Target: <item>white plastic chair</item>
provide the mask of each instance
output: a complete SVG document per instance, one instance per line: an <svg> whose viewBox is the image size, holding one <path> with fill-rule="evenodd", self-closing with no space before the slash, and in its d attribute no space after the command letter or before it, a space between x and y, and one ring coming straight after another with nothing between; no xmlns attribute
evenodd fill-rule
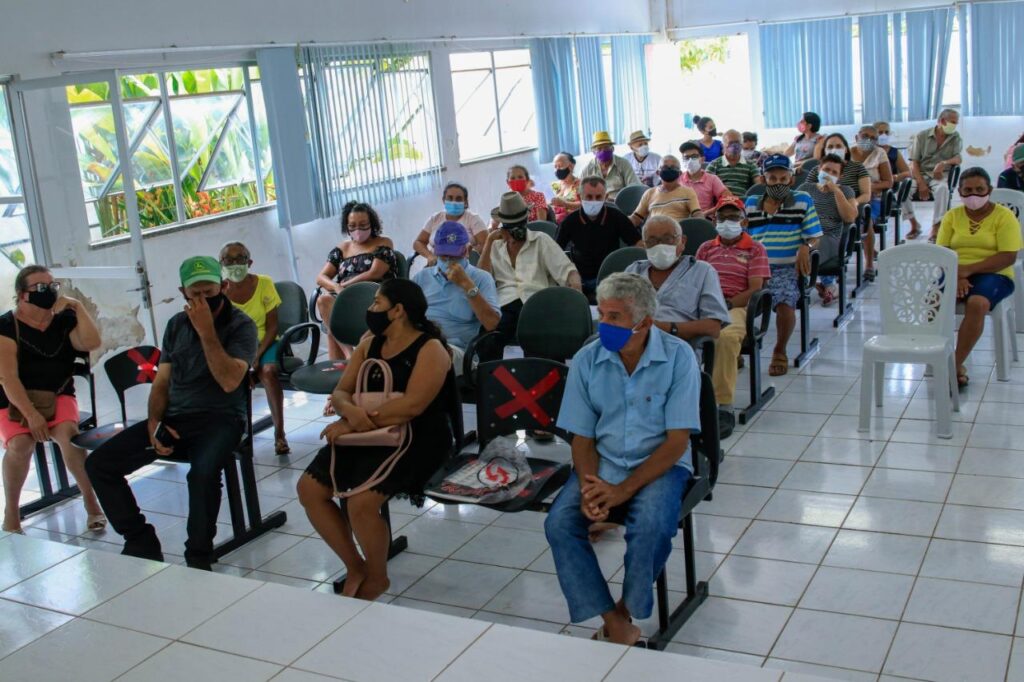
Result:
<svg viewBox="0 0 1024 682"><path fill-rule="evenodd" d="M954 320L958 259L955 251L927 243L912 243L889 248L880 253L877 261L882 313L882 333L871 337L864 343L860 398L859 431L868 431L870 426L872 395L876 406L882 408L884 371L886 362L895 362L930 365L934 374L933 385L940 438L952 438L952 410L959 411L959 399L954 358Z"/></svg>
<svg viewBox="0 0 1024 682"><path fill-rule="evenodd" d="M1024 333L1024 261L1022 257L1024 250L1019 255L1013 266L1014 271L1015 287L1013 298L1015 317L1015 332ZM1014 212L1021 226L1022 234L1024 236L1024 192L1006 188L998 188L992 190L991 201L1004 206Z"/></svg>
<svg viewBox="0 0 1024 682"><path fill-rule="evenodd" d="M1016 328L1014 303L1007 299L1003 299L985 315L992 320L996 369L996 377L998 381L1009 381L1009 372L1011 361L1017 361L1019 357L1015 328ZM959 302L956 306L956 315L964 315L964 305Z"/></svg>

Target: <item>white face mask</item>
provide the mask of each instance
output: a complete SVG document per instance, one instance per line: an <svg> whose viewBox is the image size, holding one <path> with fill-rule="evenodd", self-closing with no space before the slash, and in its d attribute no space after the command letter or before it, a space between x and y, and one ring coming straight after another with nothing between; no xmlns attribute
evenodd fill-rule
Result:
<svg viewBox="0 0 1024 682"><path fill-rule="evenodd" d="M226 279L232 282L237 283L244 281L248 274L248 264L236 264L232 265L222 266L222 276Z"/></svg>
<svg viewBox="0 0 1024 682"><path fill-rule="evenodd" d="M841 158L845 158L846 153L846 149L841 147L829 147L825 149L825 154L835 154Z"/></svg>
<svg viewBox="0 0 1024 682"><path fill-rule="evenodd" d="M700 159L696 158L693 158L686 160L686 169L688 173L692 174L696 173L700 171L702 165Z"/></svg>
<svg viewBox="0 0 1024 682"><path fill-rule="evenodd" d="M676 245L671 245L661 244L656 246L646 249L647 256L653 267L659 270L669 269L679 258L676 252Z"/></svg>
<svg viewBox="0 0 1024 682"><path fill-rule="evenodd" d="M600 214L601 211L605 205L605 201L591 201L583 200L581 203L584 213L590 217L595 217Z"/></svg>
<svg viewBox="0 0 1024 682"><path fill-rule="evenodd" d="M879 134L878 141L879 146L885 146L889 145L890 139L889 134Z"/></svg>
<svg viewBox="0 0 1024 682"><path fill-rule="evenodd" d="M828 173L823 172L819 171L818 182L819 185L822 186L827 182L837 183L838 178Z"/></svg>
<svg viewBox="0 0 1024 682"><path fill-rule="evenodd" d="M639 158L645 158L649 153L649 145L641 145L635 149L635 155Z"/></svg>
<svg viewBox="0 0 1024 682"><path fill-rule="evenodd" d="M721 221L716 224L716 230L723 239L730 240L737 238L742 234L743 230L742 225L740 221Z"/></svg>

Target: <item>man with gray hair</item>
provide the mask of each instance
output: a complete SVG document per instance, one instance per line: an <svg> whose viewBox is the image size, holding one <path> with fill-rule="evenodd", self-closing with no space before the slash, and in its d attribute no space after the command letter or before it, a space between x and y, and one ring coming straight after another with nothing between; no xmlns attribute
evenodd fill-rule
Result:
<svg viewBox="0 0 1024 682"><path fill-rule="evenodd" d="M679 519L682 492L692 476L689 433L700 431L700 373L692 348L655 326L656 292L644 276L617 272L598 285L599 339L583 347L572 359L557 425L572 434L573 473L556 499L545 522L545 530L572 622L581 622L600 615L604 624L594 638L629 645L635 644L642 634L632 620L649 618L653 610L652 585L667 561ZM587 534L592 524L612 520L625 524L627 548L621 600L614 602Z"/></svg>
<svg viewBox="0 0 1024 682"><path fill-rule="evenodd" d="M914 137L910 156L912 177L917 198L922 201L934 199L933 221L930 240L935 241L942 218L949 206L950 195L945 173L948 169L961 163L962 138L956 130L960 114L954 109L946 108L940 113L937 125L920 132ZM912 238L917 236L909 232L907 237Z"/></svg>

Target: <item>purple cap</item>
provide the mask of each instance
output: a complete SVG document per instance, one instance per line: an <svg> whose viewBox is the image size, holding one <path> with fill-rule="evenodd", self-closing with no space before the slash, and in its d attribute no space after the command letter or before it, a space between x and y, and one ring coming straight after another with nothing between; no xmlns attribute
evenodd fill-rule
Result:
<svg viewBox="0 0 1024 682"><path fill-rule="evenodd" d="M468 232L461 223L454 221L446 221L439 227L434 236L434 253L439 256L464 256L466 246L470 240Z"/></svg>

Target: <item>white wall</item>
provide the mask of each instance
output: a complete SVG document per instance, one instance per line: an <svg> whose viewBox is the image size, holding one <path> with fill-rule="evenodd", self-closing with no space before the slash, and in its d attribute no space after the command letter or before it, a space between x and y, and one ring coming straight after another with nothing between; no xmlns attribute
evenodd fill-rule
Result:
<svg viewBox="0 0 1024 682"><path fill-rule="evenodd" d="M669 5L669 29L684 29L758 21L789 21L830 18L851 14L861 14L894 11L905 11L954 4L943 0L821 0L817 2L779 2L767 3L762 0L731 0L719 3L710 3L703 0L667 0Z"/></svg>

